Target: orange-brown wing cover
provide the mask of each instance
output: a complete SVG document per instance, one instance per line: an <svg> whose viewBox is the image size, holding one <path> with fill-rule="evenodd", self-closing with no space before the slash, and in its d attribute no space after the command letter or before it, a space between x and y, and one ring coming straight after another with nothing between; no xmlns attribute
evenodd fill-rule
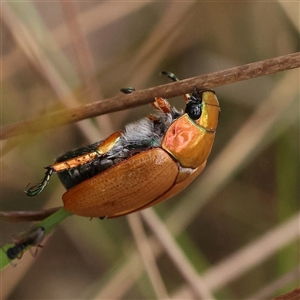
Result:
<svg viewBox="0 0 300 300"><path fill-rule="evenodd" d="M63 200L65 209L70 212L79 215L89 217L98 217L105 216L112 217L129 213L145 206L162 195L173 186L178 174L178 165L170 156L167 152L160 148L156 148L140 153L85 181L73 187L63 195Z"/></svg>
<svg viewBox="0 0 300 300"><path fill-rule="evenodd" d="M191 182L195 180L200 173L204 170L206 164L206 160L203 164L196 169L187 177L184 180L174 184L174 186L173 186L161 196L155 199L155 200L144 207L143 208L143 209L155 205L176 195L186 188Z"/></svg>

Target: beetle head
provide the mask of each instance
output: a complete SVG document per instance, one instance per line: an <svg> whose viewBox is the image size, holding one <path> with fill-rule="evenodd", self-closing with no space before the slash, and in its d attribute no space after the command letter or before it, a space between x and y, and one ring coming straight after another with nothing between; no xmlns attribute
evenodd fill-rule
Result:
<svg viewBox="0 0 300 300"><path fill-rule="evenodd" d="M188 99L186 106L185 111L192 120L199 126L207 131L215 131L218 122L220 109L218 101L214 91L213 90L205 89L201 90L194 86L194 91Z"/></svg>

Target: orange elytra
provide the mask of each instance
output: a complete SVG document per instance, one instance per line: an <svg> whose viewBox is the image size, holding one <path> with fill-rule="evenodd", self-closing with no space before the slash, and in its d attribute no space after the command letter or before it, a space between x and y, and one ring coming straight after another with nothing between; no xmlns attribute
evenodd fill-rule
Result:
<svg viewBox="0 0 300 300"><path fill-rule="evenodd" d="M180 112L170 105L167 100L160 97L156 97L153 105L159 112L127 125L123 131L114 133L104 140L76 150L70 151L59 157L54 164L46 167L47 171L41 183L31 187L26 192L29 197L39 194L48 183L52 174L57 172L61 181L67 190L63 197L64 208L71 213L88 217L117 217L152 206L177 194L190 184L204 169L213 144L220 112L219 102L213 90L195 88L193 93L185 95L186 105L184 112ZM174 81L178 80L173 73L162 72ZM130 93L135 90L131 88L124 88L123 92Z"/></svg>

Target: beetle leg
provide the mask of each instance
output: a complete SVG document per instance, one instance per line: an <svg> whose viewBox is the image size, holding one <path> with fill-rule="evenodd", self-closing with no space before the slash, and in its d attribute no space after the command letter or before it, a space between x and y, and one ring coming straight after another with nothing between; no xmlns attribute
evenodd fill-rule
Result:
<svg viewBox="0 0 300 300"><path fill-rule="evenodd" d="M45 168L47 169L47 170L43 179L39 184L30 187L26 190L24 191L27 195L28 196L35 196L42 192L49 182L50 180L51 175L54 173L62 172L79 166L87 163L95 159L100 156L100 155L97 150L96 151L79 156L68 160L56 163Z"/></svg>
<svg viewBox="0 0 300 300"><path fill-rule="evenodd" d="M175 82L178 81L179 81L179 80L175 74L171 72L163 71L162 70L161 74L166 76L170 79ZM189 102L188 101L190 98L190 94L185 94L184 96L185 102Z"/></svg>
<svg viewBox="0 0 300 300"><path fill-rule="evenodd" d="M152 106L166 114L171 112L171 106L169 102L165 99L161 97L155 97L155 100L152 104L151 102Z"/></svg>
<svg viewBox="0 0 300 300"><path fill-rule="evenodd" d="M116 132L112 134L99 144L96 150L96 151L99 155L103 155L105 154L114 147L115 144L117 143L121 136L121 132Z"/></svg>
<svg viewBox="0 0 300 300"><path fill-rule="evenodd" d="M98 145L95 151L84 154L64 161L58 162L50 166L53 168L55 172L61 172L70 169L75 168L81 165L88 163L105 154L114 147L114 146L120 138L121 134L121 132L116 132L112 134Z"/></svg>
<svg viewBox="0 0 300 300"><path fill-rule="evenodd" d="M28 189L24 191L27 195L28 196L35 196L42 192L48 183L50 179L51 175L56 171L50 166L45 168L47 169L47 170L43 179L39 184L29 187Z"/></svg>
<svg viewBox="0 0 300 300"><path fill-rule="evenodd" d="M95 151L74 157L64 161L58 162L45 168L48 169L47 170L43 179L39 184L32 186L25 190L26 196L35 196L42 192L47 185L50 180L51 175L54 173L62 172L79 166L88 163L105 154L112 149L119 139L121 135L121 132L116 132L112 134L98 145Z"/></svg>
<svg viewBox="0 0 300 300"><path fill-rule="evenodd" d="M150 114L146 117L153 122L155 122L159 121L159 118L154 115Z"/></svg>
<svg viewBox="0 0 300 300"><path fill-rule="evenodd" d="M165 113L170 113L171 111L171 106L167 100L161 97L155 97L155 101L152 103L151 104L157 109ZM136 90L135 89L131 87L126 87L128 88L124 88L120 89L120 91L126 94L129 94ZM172 73L169 74L171 74L175 77L167 76L173 80L177 81L178 80L176 76ZM153 120L152 115L150 118L149 116L147 117L151 120ZM162 74L164 74L163 71ZM175 79L172 79L173 78Z"/></svg>
<svg viewBox="0 0 300 300"><path fill-rule="evenodd" d="M175 74L171 72L167 71L163 71L162 70L161 75L165 75L166 76L171 80L175 82L175 81L179 81L179 80Z"/></svg>
<svg viewBox="0 0 300 300"><path fill-rule="evenodd" d="M83 165L95 159L100 156L97 151L95 151L89 153L72 158L61 162L58 162L50 166L56 173L65 171L70 169L75 168L81 165Z"/></svg>
<svg viewBox="0 0 300 300"><path fill-rule="evenodd" d="M128 87L124 88L121 88L120 91L126 94L129 94L135 91L136 90L132 87Z"/></svg>
<svg viewBox="0 0 300 300"><path fill-rule="evenodd" d="M195 169L190 168L186 168L179 165L179 171L178 175L176 179L176 184L183 181L189 177L195 170Z"/></svg>

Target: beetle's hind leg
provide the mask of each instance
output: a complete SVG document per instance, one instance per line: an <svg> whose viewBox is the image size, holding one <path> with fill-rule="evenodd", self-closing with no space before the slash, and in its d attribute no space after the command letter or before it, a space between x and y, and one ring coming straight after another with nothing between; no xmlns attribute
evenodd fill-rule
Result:
<svg viewBox="0 0 300 300"><path fill-rule="evenodd" d="M155 101L152 103L151 104L152 106L166 114L169 113L171 113L171 106L169 102L164 98L160 97L155 97Z"/></svg>
<svg viewBox="0 0 300 300"><path fill-rule="evenodd" d="M28 196L35 196L42 192L48 183L49 183L51 175L56 171L50 166L45 168L47 169L47 170L43 179L39 184L35 185L34 185L30 187L24 191L27 195Z"/></svg>
<svg viewBox="0 0 300 300"><path fill-rule="evenodd" d="M25 190L25 193L29 196L35 196L42 192L45 188L50 180L51 175L54 173L58 173L70 170L70 169L74 169L91 162L106 154L108 152L113 148L120 138L122 132L115 132L108 137L97 145L93 143L93 150L89 152L85 153L81 155L77 155L78 150L68 152L68 153L62 156L62 158L66 157L66 160L58 161L50 166L46 167L47 170L43 179L39 184L32 186ZM76 156L72 155L76 152Z"/></svg>

